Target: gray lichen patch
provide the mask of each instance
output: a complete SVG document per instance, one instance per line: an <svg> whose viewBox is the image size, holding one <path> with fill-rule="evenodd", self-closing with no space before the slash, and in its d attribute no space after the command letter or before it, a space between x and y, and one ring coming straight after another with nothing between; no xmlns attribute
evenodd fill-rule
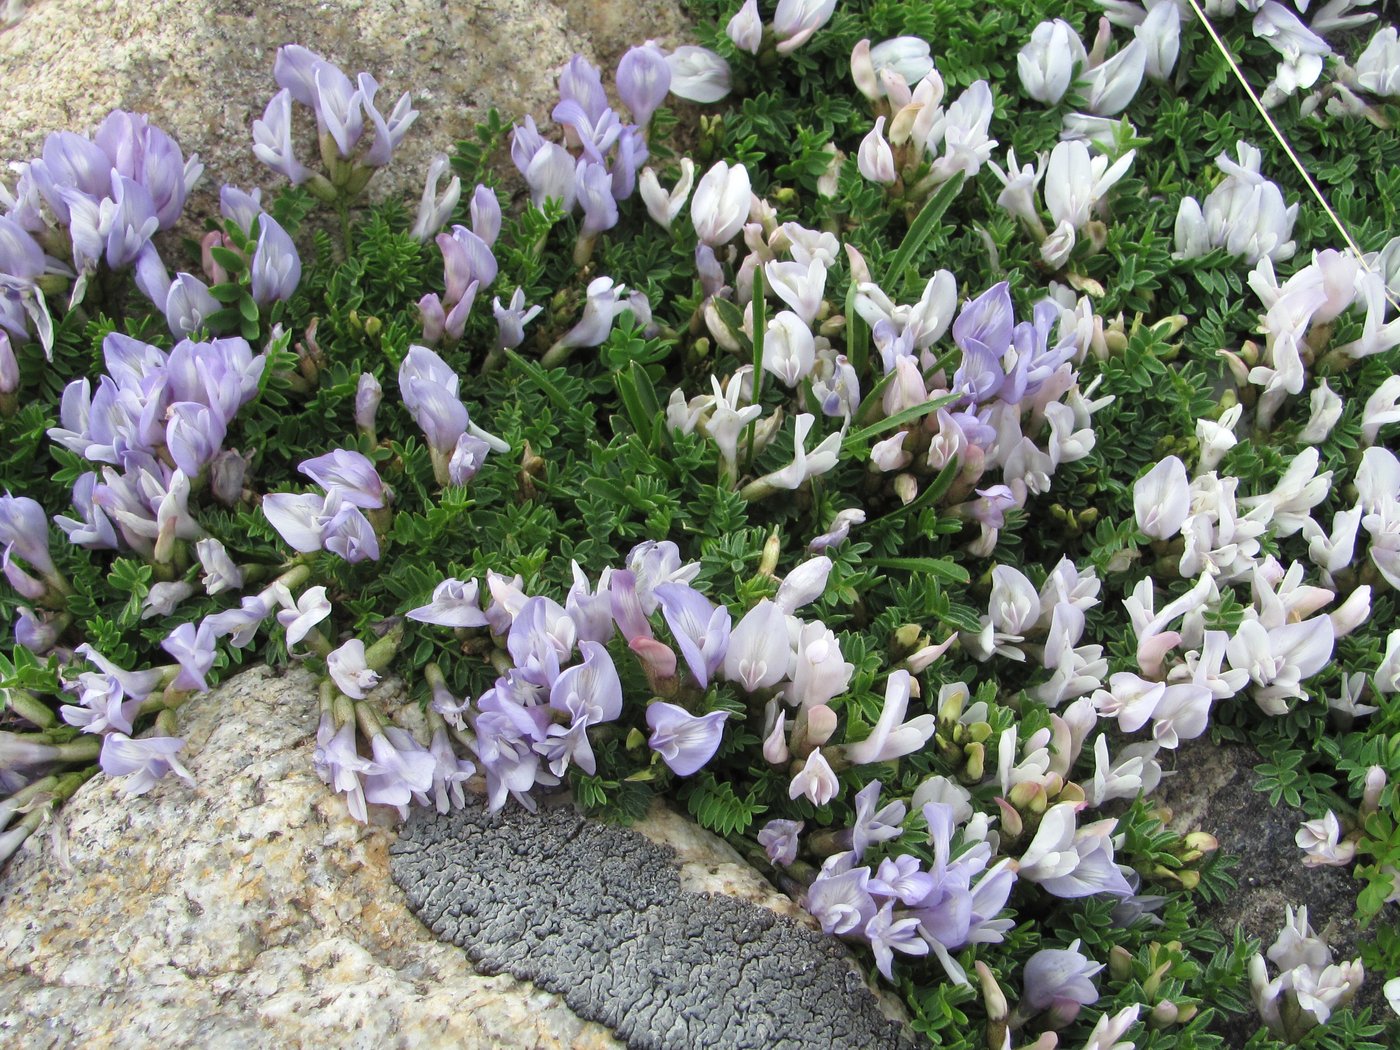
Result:
<svg viewBox="0 0 1400 1050"><path fill-rule="evenodd" d="M673 852L628 829L586 820L567 808L531 815L514 808L494 816L471 804L464 810L443 816L420 810L405 826L392 850L392 876L408 897L410 908L441 938L461 946L484 973L508 973L561 996L576 1015L609 1026L632 1047L683 1050L695 1048L903 1048L917 1045L908 1030L886 1018L840 943L750 902L683 889Z"/></svg>

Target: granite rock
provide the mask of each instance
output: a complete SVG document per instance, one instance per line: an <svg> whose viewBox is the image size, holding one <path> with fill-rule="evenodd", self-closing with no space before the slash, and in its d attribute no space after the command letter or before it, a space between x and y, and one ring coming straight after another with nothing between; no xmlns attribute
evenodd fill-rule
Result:
<svg viewBox="0 0 1400 1050"><path fill-rule="evenodd" d="M0 109L0 162L36 156L46 134L54 130L90 130L115 106L144 113L175 136L185 153L199 152L208 169L186 212L195 218L215 212L220 183L275 188L286 184L252 157L250 127L277 89L271 71L277 46L297 42L318 51L353 76L363 69L375 75L389 101L410 90L421 115L390 166L370 183L371 198L417 199L430 156L466 136L490 106L509 118L529 113L545 118L557 96L554 76L576 51L602 67L606 84L624 50L651 37L674 44L691 42L677 0L630 4L609 0L248 0L32 0L21 7L13 26L0 29L0 82L4 83L5 104ZM303 126L308 154L315 122Z"/></svg>
<svg viewBox="0 0 1400 1050"><path fill-rule="evenodd" d="M126 799L120 781L98 777L83 787L46 832L35 834L0 876L0 1044L11 1046L192 1046L242 1049L253 1046L393 1047L447 1045L475 1048L508 1046L605 1048L619 1045L606 1028L580 1020L556 996L507 976L479 976L459 948L438 941L412 914L388 875L392 827L359 825L314 775L311 760L316 720L315 678L301 671L280 678L259 668L190 703L180 716L195 787L169 776L142 798Z"/></svg>
<svg viewBox="0 0 1400 1050"><path fill-rule="evenodd" d="M168 776L143 797L127 798L121 781L99 776L83 786L47 828L30 838L0 875L0 1044L16 1046L106 1046L195 1045L212 1048L278 1045L614 1048L621 1045L611 1029L577 1015L562 995L507 974L507 965L476 972L465 951L439 939L419 921L390 876L394 812L371 806L372 824L362 826L317 778L311 763L317 717L316 678L301 669L280 675L262 667L242 673L179 711L193 785ZM818 933L809 916L759 876L728 845L662 806L631 830L582 821L562 795L543 818L532 818L515 807L506 815L521 842L550 843L551 828L617 849L599 861L621 872L629 862L649 861L651 880L687 897L692 949L707 957L712 947L699 933L745 921L762 931L778 928L809 953L801 964L836 981L867 1023L895 1032L870 1009L896 1010L872 997L844 947ZM410 727L419 710L390 679L373 698ZM477 912L499 923L510 922L509 903L497 892ZM579 951L593 950L596 931L579 926ZM501 842L486 836L463 856ZM490 886L489 862L472 877Z"/></svg>

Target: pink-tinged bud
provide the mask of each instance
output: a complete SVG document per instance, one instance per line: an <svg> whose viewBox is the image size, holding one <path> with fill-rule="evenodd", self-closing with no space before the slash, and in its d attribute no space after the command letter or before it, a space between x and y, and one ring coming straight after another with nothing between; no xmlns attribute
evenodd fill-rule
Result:
<svg viewBox="0 0 1400 1050"><path fill-rule="evenodd" d="M220 284L228 282L229 276L226 270L214 259L211 249L215 247L225 247L224 235L219 231L209 231L201 241L201 257L202 267L206 275L212 284Z"/></svg>
<svg viewBox="0 0 1400 1050"><path fill-rule="evenodd" d="M20 378L17 360L13 350L9 336L4 330L0 328L0 394L11 394L17 391Z"/></svg>
<svg viewBox="0 0 1400 1050"><path fill-rule="evenodd" d="M382 387L374 375L370 373L362 373L358 381L354 405L354 417L357 428L369 434L374 433L376 413L382 399Z"/></svg>
<svg viewBox="0 0 1400 1050"><path fill-rule="evenodd" d="M869 100L874 101L881 97L881 93L874 66L871 57L870 39L861 39L853 49L850 62L852 77L858 90Z"/></svg>
<svg viewBox="0 0 1400 1050"><path fill-rule="evenodd" d="M779 711L773 728L762 746L762 754L765 760L773 765L781 765L789 761L790 755L785 735L786 711Z"/></svg>
<svg viewBox="0 0 1400 1050"><path fill-rule="evenodd" d="M1362 815L1366 816L1378 810L1382 793L1388 781L1385 769L1379 765L1369 767L1364 780L1364 787L1362 803L1360 809Z"/></svg>
<svg viewBox="0 0 1400 1050"><path fill-rule="evenodd" d="M834 710L824 704L819 704L805 710L808 722L807 733L807 741L809 745L818 747L828 742L834 733L838 723L838 718Z"/></svg>

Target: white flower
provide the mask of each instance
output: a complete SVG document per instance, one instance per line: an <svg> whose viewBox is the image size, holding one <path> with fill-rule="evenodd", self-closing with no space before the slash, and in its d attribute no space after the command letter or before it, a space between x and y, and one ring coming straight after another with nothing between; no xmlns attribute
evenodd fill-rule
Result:
<svg viewBox="0 0 1400 1050"><path fill-rule="evenodd" d="M1132 100L1140 86L1147 66L1148 49L1141 39L1135 39L1105 62L1083 73L1079 82L1086 100L1086 109L1093 115L1111 117L1121 112Z"/></svg>
<svg viewBox="0 0 1400 1050"><path fill-rule="evenodd" d="M1382 427L1400 421L1400 375L1391 375L1385 379L1368 399L1364 407L1362 422L1362 439L1365 444L1374 445Z"/></svg>
<svg viewBox="0 0 1400 1050"><path fill-rule="evenodd" d="M326 659L328 672L339 689L347 696L357 699L364 699L368 692L378 684L379 675L367 666L363 640L351 639L329 654Z"/></svg>
<svg viewBox="0 0 1400 1050"><path fill-rule="evenodd" d="M1354 841L1340 842L1341 830L1339 821L1335 813L1329 810L1324 818L1306 821L1300 827L1295 837L1296 844L1306 852L1303 864L1310 867L1325 866L1345 866L1355 858L1356 847Z"/></svg>
<svg viewBox="0 0 1400 1050"><path fill-rule="evenodd" d="M900 669L891 673L887 682L884 706L876 725L866 739L846 746L846 756L852 763L857 765L888 761L913 753L923 747L936 731L936 721L934 715L926 714L904 721L911 692L911 677L907 671Z"/></svg>
<svg viewBox="0 0 1400 1050"><path fill-rule="evenodd" d="M815 363L815 342L810 330L801 318L791 311L781 311L769 321L764 338L762 361L764 370L773 374L789 388L795 388L800 381L811 373Z"/></svg>
<svg viewBox="0 0 1400 1050"><path fill-rule="evenodd" d="M666 60L671 72L670 93L680 98L699 103L709 103L718 101L730 92L730 70L728 64L722 57L710 50L697 46L685 45L678 48L667 56Z"/></svg>
<svg viewBox="0 0 1400 1050"><path fill-rule="evenodd" d="M885 116L879 116L872 130L863 138L858 151L858 168L861 175L868 180L883 184L893 183L897 177L893 152L884 135Z"/></svg>
<svg viewBox="0 0 1400 1050"><path fill-rule="evenodd" d="M644 168L639 178L638 189L650 217L664 228L669 229L671 224L684 206L694 184L695 164L688 156L680 160L681 176L669 193L661 188L656 171L649 166Z"/></svg>
<svg viewBox="0 0 1400 1050"><path fill-rule="evenodd" d="M830 19L836 6L836 0L779 0L775 10L772 26L775 35L779 42L777 49L780 54L787 54L801 46Z"/></svg>
<svg viewBox="0 0 1400 1050"><path fill-rule="evenodd" d="M1108 157L1102 155L1091 157L1088 147L1081 141L1059 142L1051 152L1044 183L1045 203L1056 224L1066 223L1076 230L1082 230L1090 220L1092 208L1129 171L1136 153L1131 149L1110 166Z"/></svg>
<svg viewBox="0 0 1400 1050"><path fill-rule="evenodd" d="M1170 75L1178 58L1181 27L1181 12L1174 0L1161 0L1151 6L1144 21L1134 29L1136 40L1142 42L1146 51L1145 75L1153 81L1165 81Z"/></svg>
<svg viewBox="0 0 1400 1050"><path fill-rule="evenodd" d="M1134 505L1137 524L1144 534L1155 540L1168 540L1179 533L1190 512L1190 488L1184 464L1177 456L1168 456L1134 484Z"/></svg>
<svg viewBox="0 0 1400 1050"><path fill-rule="evenodd" d="M1048 106L1056 105L1063 97L1071 82L1076 63L1082 68L1088 61L1082 41L1070 25L1061 19L1039 23L1032 32L1030 39L1019 51L1017 61L1020 83L1028 96Z"/></svg>
<svg viewBox="0 0 1400 1050"><path fill-rule="evenodd" d="M1331 389L1324 378L1310 395L1310 418L1298 436L1298 441L1303 444L1314 445L1322 443L1332 431L1341 416L1344 405L1342 398ZM1394 382L1396 395L1400 395L1400 377L1391 377ZM1373 437L1367 443L1373 443ZM1400 413L1395 418L1400 419Z"/></svg>
<svg viewBox="0 0 1400 1050"><path fill-rule="evenodd" d="M738 49L756 55L760 48L763 26L756 0L747 0L726 25L726 34Z"/></svg>
<svg viewBox="0 0 1400 1050"><path fill-rule="evenodd" d="M1400 41L1397 37L1397 28L1392 25L1378 30L1356 61L1354 76L1354 85L1372 94L1387 97L1400 96Z"/></svg>
<svg viewBox="0 0 1400 1050"><path fill-rule="evenodd" d="M741 229L749 214L751 193L750 177L746 169L742 164L729 165L720 160L702 177L691 201L691 219L701 243L716 247L727 244Z"/></svg>

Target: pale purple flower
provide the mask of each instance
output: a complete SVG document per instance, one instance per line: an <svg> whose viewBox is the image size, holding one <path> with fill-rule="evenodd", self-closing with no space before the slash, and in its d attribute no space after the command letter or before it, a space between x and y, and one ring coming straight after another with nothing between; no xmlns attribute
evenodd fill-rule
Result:
<svg viewBox="0 0 1400 1050"><path fill-rule="evenodd" d="M357 450L336 449L321 456L302 461L297 469L328 491L335 489L344 501L354 506L366 509L376 509L384 506L384 486L372 462Z"/></svg>
<svg viewBox="0 0 1400 1050"><path fill-rule="evenodd" d="M652 731L648 742L650 747L661 755L667 766L678 776L691 776L709 762L718 749L722 739L724 723L730 713L726 711L715 711L702 716L694 716L683 708L657 700L648 706L646 720Z"/></svg>
<svg viewBox="0 0 1400 1050"><path fill-rule="evenodd" d="M453 485L465 485L479 472L491 447L489 443L472 433L465 433L459 438L448 462L448 482Z"/></svg>
<svg viewBox="0 0 1400 1050"><path fill-rule="evenodd" d="M134 739L122 732L113 732L104 737L99 763L104 774L114 777L130 777L125 786L127 796L145 795L166 773L173 772L191 784L195 782L190 773L175 756L184 746L183 739L171 737L149 737Z"/></svg>
<svg viewBox="0 0 1400 1050"><path fill-rule="evenodd" d="M368 802L398 807L403 818L407 816L406 808L415 794L424 795L433 790L437 776L438 760L407 732L390 725L371 739L374 768L367 772L364 781L365 798Z"/></svg>
<svg viewBox="0 0 1400 1050"><path fill-rule="evenodd" d="M588 284L583 315L579 322L562 337L556 345L564 347L589 347L601 345L607 339L617 315L629 308L628 304L620 298L627 292L624 285L615 285L610 277L602 276L595 279Z"/></svg>
<svg viewBox="0 0 1400 1050"><path fill-rule="evenodd" d="M828 859L808 890L805 902L806 908L818 921L826 934L840 936L862 930L875 915L877 908L867 888L870 875L869 868L853 868L854 854L844 853Z"/></svg>
<svg viewBox="0 0 1400 1050"><path fill-rule="evenodd" d="M474 723L476 735L476 751L486 777L489 809L494 812L502 808L509 793L527 809L533 812L536 807L528 792L537 783L551 785L559 782L555 775L540 768L540 757L533 745L547 738L549 707L526 708L500 696L493 688L478 699L479 714Z"/></svg>
<svg viewBox="0 0 1400 1050"><path fill-rule="evenodd" d="M346 695L355 699L364 699L368 692L376 687L379 681L379 674L367 666L364 642L358 639L351 639L330 653L326 659L328 672L338 688Z"/></svg>
<svg viewBox="0 0 1400 1050"><path fill-rule="evenodd" d="M805 822L779 819L769 821L757 834L757 842L764 848L771 863L781 866L791 865L796 859L799 845L799 837Z"/></svg>
<svg viewBox="0 0 1400 1050"><path fill-rule="evenodd" d="M263 213L258 220L260 232L256 248L250 265L252 297L259 306L266 307L273 301L289 299L298 285L301 277L301 261L291 237L269 214Z"/></svg>
<svg viewBox="0 0 1400 1050"><path fill-rule="evenodd" d="M673 636L698 686L704 690L724 660L730 639L731 615L725 606L716 606L688 584L668 582L656 585L654 593Z"/></svg>
<svg viewBox="0 0 1400 1050"><path fill-rule="evenodd" d="M195 592L194 584L183 581L154 583L143 600L141 616L142 620L170 615L179 604Z"/></svg>
<svg viewBox="0 0 1400 1050"><path fill-rule="evenodd" d="M398 378L401 395L405 406L423 430L429 446L448 454L454 447L457 440L468 427L468 412L457 395L459 379L439 355L427 347L412 345L399 368Z"/></svg>
<svg viewBox="0 0 1400 1050"><path fill-rule="evenodd" d="M225 422L218 411L196 402L182 401L169 406L165 438L165 444L175 465L189 477L198 477L207 463L220 451L226 432Z"/></svg>
<svg viewBox="0 0 1400 1050"><path fill-rule="evenodd" d="M940 885L940 880L946 877L946 864L938 876L923 869L918 858L910 854L899 854L882 860L868 887L872 894L893 898L907 905L919 904L929 898Z"/></svg>
<svg viewBox="0 0 1400 1050"><path fill-rule="evenodd" d="M411 610L405 614L410 619L425 623L457 628L481 627L488 625L488 620L479 603L479 582L473 579L465 582L449 577L434 589L430 603Z"/></svg>
<svg viewBox="0 0 1400 1050"><path fill-rule="evenodd" d="M118 731L128 734L134 733L133 722L140 708L141 699L129 695L114 675L85 672L78 677L79 705L62 705L60 715L67 724L81 728L84 732L96 734Z"/></svg>
<svg viewBox="0 0 1400 1050"><path fill-rule="evenodd" d="M643 129L648 125L653 114L665 99L671 84L672 74L665 55L654 43L649 43L629 49L620 60L616 75L617 93L631 113L636 124Z"/></svg>
<svg viewBox="0 0 1400 1050"><path fill-rule="evenodd" d="M215 638L228 637L230 644L237 648L243 648L253 640L258 629L274 608L274 599L268 590L260 594L244 597L238 609L229 609L206 617L201 625L209 630Z"/></svg>
<svg viewBox="0 0 1400 1050"><path fill-rule="evenodd" d="M204 327L208 318L223 307L204 283L187 273L177 273L168 291L164 309L166 319L172 333L178 337L190 335Z"/></svg>
<svg viewBox="0 0 1400 1050"><path fill-rule="evenodd" d="M869 845L898 837L902 830L902 825L907 813L907 806L901 801L892 802L877 810L882 782L874 780L855 795L856 817L852 830L852 846L857 859L861 858Z"/></svg>
<svg viewBox="0 0 1400 1050"><path fill-rule="evenodd" d="M459 759L452 747L446 728L439 727L434 733L429 746L429 752L436 764L433 776L433 799L437 813L444 814L455 808L462 808L466 801L463 785L476 771L475 764L466 759ZM419 799L426 804L426 798Z"/></svg>
<svg viewBox="0 0 1400 1050"><path fill-rule="evenodd" d="M285 591L279 596L284 607L277 615L278 622L286 629L286 646L288 650L305 638L308 633L331 613L331 605L326 597L327 588L323 585L306 589L294 603Z"/></svg>
<svg viewBox="0 0 1400 1050"><path fill-rule="evenodd" d="M738 11L726 25L726 33L737 49L753 55L758 53L761 43L763 26L756 0L746 0Z"/></svg>
<svg viewBox="0 0 1400 1050"><path fill-rule="evenodd" d="M180 624L162 643L161 647L175 659L182 669L172 683L173 689L206 692L209 687L204 677L212 667L216 653L216 638L207 625L202 624L197 628L193 623Z"/></svg>
<svg viewBox="0 0 1400 1050"><path fill-rule="evenodd" d="M560 672L550 689L549 704L556 710L572 714L575 724L585 722L590 725L616 720L621 715L623 696L621 682L612 660L604 646L597 642L585 640L578 643L584 658L582 663L571 666Z"/></svg>
<svg viewBox="0 0 1400 1050"><path fill-rule="evenodd" d="M29 497L17 497L7 494L0 498L0 547L8 547L34 570L46 575L54 573L55 569L49 551L48 528L47 517L41 505Z"/></svg>
<svg viewBox="0 0 1400 1050"><path fill-rule="evenodd" d="M243 585L243 573L234 562L221 542L213 538L203 538L196 542L196 554L199 560L204 574L201 580L208 594L213 595L226 590L240 590Z"/></svg>
<svg viewBox="0 0 1400 1050"><path fill-rule="evenodd" d="M607 100L599 72L582 54L575 54L559 75L558 86L561 100L575 102L590 120L597 120L607 108Z"/></svg>
<svg viewBox="0 0 1400 1050"><path fill-rule="evenodd" d="M357 385L354 407L354 417L357 428L370 433L374 431L376 414L382 399L383 392L380 383L373 374L367 372L360 375Z"/></svg>
<svg viewBox="0 0 1400 1050"><path fill-rule="evenodd" d="M337 792L345 794L350 813L358 822L367 823L368 817L364 788L360 776L378 771L378 765L358 754L354 721L349 721L335 730L329 714L323 714L318 728L316 749L313 756L314 767L319 777Z"/></svg>
<svg viewBox="0 0 1400 1050"><path fill-rule="evenodd" d="M576 198L583 211L583 218L580 227L581 236L594 235L611 228L618 223L618 208L612 192L612 179L607 169L600 163L583 163L576 171Z"/></svg>
<svg viewBox="0 0 1400 1050"><path fill-rule="evenodd" d="M864 926L863 932L870 945L876 960L877 969L888 980L893 980L892 973L893 950L897 950L905 954L919 956L927 955L931 947L921 934L921 918L904 913L898 918L894 917L892 901L887 901Z"/></svg>
<svg viewBox="0 0 1400 1050"><path fill-rule="evenodd" d="M246 235L251 235L252 222L263 212L262 203L262 192L260 188L255 188L249 193L231 185L224 185L220 191L220 209L222 217L236 226Z"/></svg>
<svg viewBox="0 0 1400 1050"><path fill-rule="evenodd" d="M1069 1023L1082 1005L1091 1005L1099 999L1099 993L1091 979L1103 968L1103 964L1094 963L1079 952L1080 940L1076 938L1067 949L1043 949L1033 954L1026 964L1023 976L1024 986L1023 1005L1030 1013L1054 1008L1057 1022Z"/></svg>
<svg viewBox="0 0 1400 1050"><path fill-rule="evenodd" d="M393 150L397 148L420 113L413 109L410 92L406 92L401 95L388 117L384 117L373 102L379 86L374 78L367 73L360 73L357 80L362 106L375 130L375 137L371 147L363 154L362 163L369 167L381 167L388 164L392 156Z"/></svg>
<svg viewBox="0 0 1400 1050"><path fill-rule="evenodd" d="M110 212L110 227L107 235L105 257L108 265L115 270L132 264L160 226L150 192L134 180L114 173L112 189L113 205Z"/></svg>
<svg viewBox="0 0 1400 1050"><path fill-rule="evenodd" d="M348 502L343 502L339 489L333 489L327 495L323 514L325 522L321 541L326 550L339 555L351 564L366 560L377 560L380 553L377 536L371 524L359 508Z"/></svg>
<svg viewBox="0 0 1400 1050"><path fill-rule="evenodd" d="M537 304L526 309L524 290L517 286L512 295L508 307L502 307L499 298L493 299L493 310L498 326L498 345L504 349L516 348L524 339L524 325L528 323L542 311L542 306Z"/></svg>
<svg viewBox="0 0 1400 1050"><path fill-rule="evenodd" d="M808 550L813 552L824 551L840 545L845 542L852 526L863 523L866 518L866 511L858 508L851 508L837 512L827 532L813 539L808 545Z"/></svg>
<svg viewBox="0 0 1400 1050"><path fill-rule="evenodd" d="M323 510L326 499L315 494L271 493L264 496L261 502L262 511L269 522L288 545L302 553L309 553L321 549L324 532Z"/></svg>
<svg viewBox="0 0 1400 1050"><path fill-rule="evenodd" d="M254 155L266 165L289 179L293 185L298 185L311 177L311 172L296 159L292 142L291 109L292 95L285 89L276 94L269 102L262 118L253 122Z"/></svg>
<svg viewBox="0 0 1400 1050"><path fill-rule="evenodd" d="M836 7L836 0L779 0L774 15L772 26L775 35L779 42L777 49L780 54L786 54L805 44L814 33L829 21Z"/></svg>
<svg viewBox="0 0 1400 1050"><path fill-rule="evenodd" d="M14 621L14 637L15 643L22 645L30 651L40 655L51 650L59 637L59 632L48 616L42 617L35 616L33 610L21 605L20 610Z"/></svg>

